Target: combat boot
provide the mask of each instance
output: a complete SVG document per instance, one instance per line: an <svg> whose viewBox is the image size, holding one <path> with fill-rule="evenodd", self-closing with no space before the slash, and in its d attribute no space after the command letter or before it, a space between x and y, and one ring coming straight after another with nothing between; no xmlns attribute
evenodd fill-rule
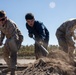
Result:
<svg viewBox="0 0 76 75"><path fill-rule="evenodd" d="M15 69L13 67L11 70L11 74L9 75L15 75Z"/></svg>
<svg viewBox="0 0 76 75"><path fill-rule="evenodd" d="M15 75L15 71L12 71L10 75Z"/></svg>
<svg viewBox="0 0 76 75"><path fill-rule="evenodd" d="M3 69L1 72L1 73L5 73L6 74L11 71L10 68L5 68L7 69Z"/></svg>

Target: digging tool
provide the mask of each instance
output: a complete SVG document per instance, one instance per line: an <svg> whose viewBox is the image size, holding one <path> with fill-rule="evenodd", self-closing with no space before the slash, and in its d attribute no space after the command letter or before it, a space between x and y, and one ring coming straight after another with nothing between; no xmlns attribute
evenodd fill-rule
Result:
<svg viewBox="0 0 76 75"><path fill-rule="evenodd" d="M42 45L33 37L33 38L35 41L42 49L41 49L44 54L44 55L48 55L49 53L47 49L46 51L46 48Z"/></svg>

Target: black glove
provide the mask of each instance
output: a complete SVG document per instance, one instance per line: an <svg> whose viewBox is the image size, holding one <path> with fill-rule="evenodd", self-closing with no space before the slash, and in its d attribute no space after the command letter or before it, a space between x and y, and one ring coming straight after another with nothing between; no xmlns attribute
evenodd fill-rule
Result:
<svg viewBox="0 0 76 75"><path fill-rule="evenodd" d="M29 34L29 37L32 38L33 38L33 34Z"/></svg>

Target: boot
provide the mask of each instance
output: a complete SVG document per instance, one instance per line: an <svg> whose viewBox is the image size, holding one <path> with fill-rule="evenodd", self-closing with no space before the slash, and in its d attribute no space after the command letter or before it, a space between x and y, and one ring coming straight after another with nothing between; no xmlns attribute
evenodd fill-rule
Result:
<svg viewBox="0 0 76 75"><path fill-rule="evenodd" d="M11 70L11 74L9 75L15 75L15 69L13 67Z"/></svg>
<svg viewBox="0 0 76 75"><path fill-rule="evenodd" d="M6 73L10 72L10 69L8 68L4 69L0 72L2 73Z"/></svg>

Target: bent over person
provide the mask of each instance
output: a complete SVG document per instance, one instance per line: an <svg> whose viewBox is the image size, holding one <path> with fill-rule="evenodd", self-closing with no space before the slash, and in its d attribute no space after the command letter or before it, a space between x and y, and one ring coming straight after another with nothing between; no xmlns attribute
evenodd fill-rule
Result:
<svg viewBox="0 0 76 75"><path fill-rule="evenodd" d="M47 55L47 54L43 52L40 46L41 45L43 45L47 50L49 39L49 32L42 22L36 21L33 14L32 13L28 13L25 15L26 23L26 29L27 27L29 37L32 38L34 37L35 39L35 53L36 59L38 59L43 56L44 57L48 56ZM40 45L39 46L39 44L40 44Z"/></svg>
<svg viewBox="0 0 76 75"><path fill-rule="evenodd" d="M15 23L11 20L7 18L6 13L2 10L0 10L0 29L1 33L0 40L0 47L3 43L4 37L6 37L6 39L3 49L3 57L8 66L8 68L3 70L2 69L2 73L6 73L10 71L11 73L11 75L15 75L15 71L17 62L17 51L20 49L22 41L23 41L23 36L18 28Z"/></svg>
<svg viewBox="0 0 76 75"><path fill-rule="evenodd" d="M69 54L70 57L73 57L73 52L75 48L74 44L76 43L74 42L72 37L74 37L75 41L76 39L76 38L74 34L74 29L76 29L76 19L72 19L74 20L69 20L65 22L57 29L56 33L56 37L57 37L60 48L65 52Z"/></svg>

